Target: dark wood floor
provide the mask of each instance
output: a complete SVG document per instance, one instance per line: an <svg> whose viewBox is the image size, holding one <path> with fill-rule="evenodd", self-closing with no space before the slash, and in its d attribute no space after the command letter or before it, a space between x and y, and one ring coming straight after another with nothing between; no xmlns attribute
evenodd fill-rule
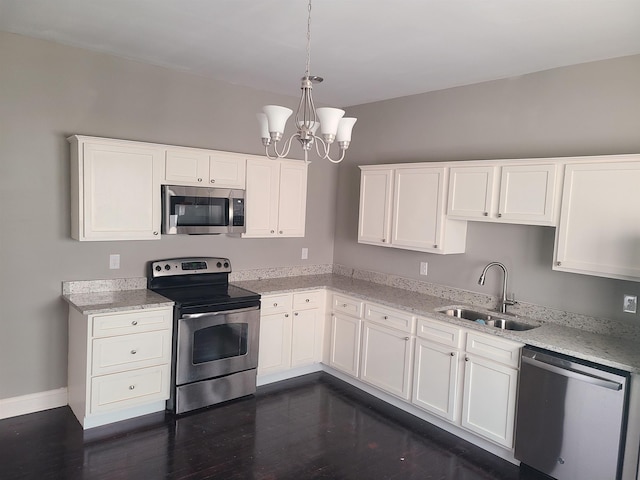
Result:
<svg viewBox="0 0 640 480"><path fill-rule="evenodd" d="M162 413L83 431L68 406L0 421L0 475L2 479L266 479L384 479L539 480L548 478L530 471L525 471L443 431L394 408L326 374L315 374L261 388L256 395L177 418Z"/></svg>

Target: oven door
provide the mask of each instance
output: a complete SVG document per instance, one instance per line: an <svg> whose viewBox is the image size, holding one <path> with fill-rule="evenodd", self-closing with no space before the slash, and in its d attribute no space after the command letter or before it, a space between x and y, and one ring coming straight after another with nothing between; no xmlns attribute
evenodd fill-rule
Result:
<svg viewBox="0 0 640 480"><path fill-rule="evenodd" d="M259 319L260 319L259 306L239 309L215 312L184 314L178 319L176 359L176 386L193 382L222 376L241 371L257 368L258 354Z"/></svg>

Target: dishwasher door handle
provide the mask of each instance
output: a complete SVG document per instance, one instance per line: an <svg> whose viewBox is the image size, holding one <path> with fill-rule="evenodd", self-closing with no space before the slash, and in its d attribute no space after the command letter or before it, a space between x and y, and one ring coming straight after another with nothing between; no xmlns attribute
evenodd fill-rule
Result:
<svg viewBox="0 0 640 480"><path fill-rule="evenodd" d="M522 356L522 362L548 371L563 376L571 378L591 384L617 391L621 390L624 386L620 383L569 368L555 366L538 359Z"/></svg>

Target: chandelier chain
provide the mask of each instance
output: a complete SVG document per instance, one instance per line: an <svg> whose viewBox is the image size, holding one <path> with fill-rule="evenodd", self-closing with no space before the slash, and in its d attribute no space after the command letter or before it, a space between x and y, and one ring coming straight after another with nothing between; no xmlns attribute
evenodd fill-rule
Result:
<svg viewBox="0 0 640 480"><path fill-rule="evenodd" d="M305 77L308 77L310 74L310 63L311 41L311 0L309 0L308 5L308 13L307 34L306 57L306 64Z"/></svg>

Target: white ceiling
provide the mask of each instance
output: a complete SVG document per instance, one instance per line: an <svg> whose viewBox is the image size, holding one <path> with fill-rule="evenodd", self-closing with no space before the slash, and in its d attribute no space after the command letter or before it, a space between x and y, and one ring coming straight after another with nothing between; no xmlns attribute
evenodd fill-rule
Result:
<svg viewBox="0 0 640 480"><path fill-rule="evenodd" d="M557 67L640 53L640 0L315 0L312 9L311 73L325 77L325 82L313 89L316 102L341 106L347 106L524 74ZM35 37L202 75L236 84L297 97L305 63L307 12L307 0L0 0L0 30Z"/></svg>

